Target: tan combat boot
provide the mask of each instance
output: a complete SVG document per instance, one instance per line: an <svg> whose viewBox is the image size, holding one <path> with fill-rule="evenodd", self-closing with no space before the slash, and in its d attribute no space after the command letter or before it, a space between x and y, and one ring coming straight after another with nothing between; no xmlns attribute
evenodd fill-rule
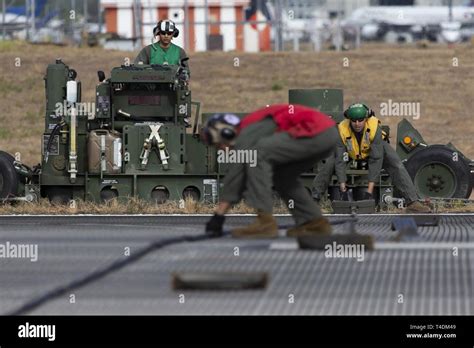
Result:
<svg viewBox="0 0 474 348"><path fill-rule="evenodd" d="M332 234L332 228L329 222L326 218L321 217L321 218L314 219L304 224L291 228L287 232L287 237L313 236L324 236Z"/></svg>
<svg viewBox="0 0 474 348"><path fill-rule="evenodd" d="M430 207L418 201L414 201L407 205L406 209L405 210L406 213L431 213L431 211Z"/></svg>
<svg viewBox="0 0 474 348"><path fill-rule="evenodd" d="M278 226L276 221L271 213L258 212L257 216L256 221L246 227L233 229L231 232L233 238L246 238L250 239L269 238L276 238L278 235Z"/></svg>

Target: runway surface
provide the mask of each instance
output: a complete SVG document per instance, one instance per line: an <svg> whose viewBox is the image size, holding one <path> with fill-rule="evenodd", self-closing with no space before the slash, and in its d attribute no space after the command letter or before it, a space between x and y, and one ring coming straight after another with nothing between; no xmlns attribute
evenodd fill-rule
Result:
<svg viewBox="0 0 474 348"><path fill-rule="evenodd" d="M360 215L356 231L376 235L376 251L366 251L358 257L329 257L322 251L299 251L294 239L284 237L284 230L279 239L254 241L233 239L229 237L174 245L150 253L143 258L101 279L46 303L29 314L38 315L141 315L443 315L474 315L474 215L441 215L439 227L419 227L420 239L398 243L391 240L398 233L390 228L394 215ZM5 314L34 298L121 259L154 241L171 237L202 234L208 216L1 216L0 220L0 246L37 245L37 262L27 258L0 257L0 314ZM171 273L181 271L192 272L233 271L269 272L268 288L261 290L227 291L174 291L171 287ZM226 228L243 225L253 220L252 216L233 216L226 219ZM291 224L291 217L279 216L279 224ZM345 233L347 225L336 225L335 233ZM348 217L329 216L332 222Z"/></svg>

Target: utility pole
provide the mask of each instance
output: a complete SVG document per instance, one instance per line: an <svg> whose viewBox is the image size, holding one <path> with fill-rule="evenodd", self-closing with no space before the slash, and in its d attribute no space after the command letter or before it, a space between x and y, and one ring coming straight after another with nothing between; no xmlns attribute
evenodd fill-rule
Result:
<svg viewBox="0 0 474 348"><path fill-rule="evenodd" d="M344 11L343 8L343 1L339 1L339 4L337 14L337 30L336 47L336 51L340 51L342 50L343 40L343 34L341 24L342 16Z"/></svg>
<svg viewBox="0 0 474 348"><path fill-rule="evenodd" d="M185 18L184 25L185 26L184 31L185 35L184 36L184 42L185 50L188 51L190 46L190 40L191 38L189 36L190 31L189 12L189 4L188 0L185 0L184 3L184 14Z"/></svg>
<svg viewBox="0 0 474 348"><path fill-rule="evenodd" d="M275 51L282 51L283 49L283 33L282 22L283 10L281 0L276 0L275 7L275 15L274 22L276 27L275 46Z"/></svg>
<svg viewBox="0 0 474 348"><path fill-rule="evenodd" d="M141 43L142 38L142 34L141 27L142 29L141 12L141 5L139 0L134 0L133 5L134 21L134 25L135 39L136 39L134 48L137 49L141 46L142 42Z"/></svg>
<svg viewBox="0 0 474 348"><path fill-rule="evenodd" d="M84 9L83 7L84 15L84 26L86 27L88 23L88 0L83 0L84 2Z"/></svg>
<svg viewBox="0 0 474 348"><path fill-rule="evenodd" d="M29 41L30 35L30 0L25 0L25 14L26 20L25 24L26 36L26 40Z"/></svg>
<svg viewBox="0 0 474 348"><path fill-rule="evenodd" d="M204 3L204 14L205 30L206 42L206 46L205 50L207 51L209 48L209 7L208 0L205 0Z"/></svg>
<svg viewBox="0 0 474 348"><path fill-rule="evenodd" d="M71 0L71 10L69 11L72 11L74 19L71 19L71 15L69 15L70 21L70 33L71 41L75 43L74 44L75 46L77 43L75 40L74 33L75 29L74 25L77 17L76 8L76 2L75 0ZM68 13L71 14L71 12Z"/></svg>
<svg viewBox="0 0 474 348"><path fill-rule="evenodd" d="M149 20L147 22L152 20L154 11L153 11L151 3L151 0L148 0L148 16ZM144 34L144 38L148 38L149 37L149 33L148 31ZM152 42L154 42L154 35L152 38ZM156 23L153 23L153 28ZM146 23L142 23L143 26ZM159 18L157 21L158 22Z"/></svg>
<svg viewBox="0 0 474 348"><path fill-rule="evenodd" d="M448 1L449 11L449 22L452 22L453 18L452 5L452 0L450 0Z"/></svg>
<svg viewBox="0 0 474 348"><path fill-rule="evenodd" d="M3 0L2 3L2 29L3 41L7 40L6 39L6 0Z"/></svg>
<svg viewBox="0 0 474 348"><path fill-rule="evenodd" d="M35 4L36 0L31 0L32 2L31 10L32 20L32 36L33 38L36 32L36 8Z"/></svg>
<svg viewBox="0 0 474 348"><path fill-rule="evenodd" d="M99 31L99 36L102 32L102 27L103 23L102 19L102 15L101 0L98 0L98 7L97 11L98 15Z"/></svg>
<svg viewBox="0 0 474 348"><path fill-rule="evenodd" d="M361 43L361 27L362 26L358 25L356 27L356 40L355 45L356 49L360 49Z"/></svg>

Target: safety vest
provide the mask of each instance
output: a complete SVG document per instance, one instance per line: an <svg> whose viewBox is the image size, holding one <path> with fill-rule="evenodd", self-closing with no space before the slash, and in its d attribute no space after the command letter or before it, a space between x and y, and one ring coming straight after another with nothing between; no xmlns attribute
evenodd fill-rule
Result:
<svg viewBox="0 0 474 348"><path fill-rule="evenodd" d="M345 146L350 158L354 160L358 160L365 159L369 157L371 143L372 143L375 137L376 132L380 122L376 117L372 116L367 119L364 128L362 132L362 136L360 146L350 124L350 120L346 119L339 123L338 128L341 139Z"/></svg>
<svg viewBox="0 0 474 348"><path fill-rule="evenodd" d="M180 47L171 43L169 48L165 50L158 44L153 44L151 47L151 54L150 65L163 65L165 62L169 65L180 65Z"/></svg>

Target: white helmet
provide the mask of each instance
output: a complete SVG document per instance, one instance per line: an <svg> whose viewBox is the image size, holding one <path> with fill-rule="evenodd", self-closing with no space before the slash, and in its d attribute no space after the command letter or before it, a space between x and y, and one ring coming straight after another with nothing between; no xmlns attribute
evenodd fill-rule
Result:
<svg viewBox="0 0 474 348"><path fill-rule="evenodd" d="M153 32L154 36L155 36L163 32L169 33L173 33L172 34L174 38L178 37L179 33L179 31L176 27L175 23L173 21L169 20L162 20L157 23L157 25L153 30Z"/></svg>

